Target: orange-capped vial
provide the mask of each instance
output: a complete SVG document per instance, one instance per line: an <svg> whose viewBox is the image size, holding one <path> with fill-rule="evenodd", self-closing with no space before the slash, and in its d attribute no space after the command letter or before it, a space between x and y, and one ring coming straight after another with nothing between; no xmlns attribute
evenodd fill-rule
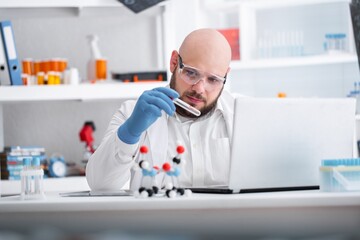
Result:
<svg viewBox="0 0 360 240"><path fill-rule="evenodd" d="M56 72L51 71L50 70L47 74L48 85L55 85L56 83Z"/></svg>
<svg viewBox="0 0 360 240"><path fill-rule="evenodd" d="M22 72L25 73L23 74L34 75L34 64L33 59L29 58L27 58L22 60Z"/></svg>
<svg viewBox="0 0 360 240"><path fill-rule="evenodd" d="M99 80L106 80L107 76L107 60L105 59L96 59L96 79Z"/></svg>
<svg viewBox="0 0 360 240"><path fill-rule="evenodd" d="M279 97L277 98L286 98L287 97L286 93L282 92L279 92L277 96Z"/></svg>
<svg viewBox="0 0 360 240"><path fill-rule="evenodd" d="M47 60L42 60L41 63L41 71L42 71L46 74L49 70L50 72L50 60L46 59Z"/></svg>
<svg viewBox="0 0 360 240"><path fill-rule="evenodd" d="M40 72L42 72L41 65L41 61L34 61L34 75L36 75Z"/></svg>
<svg viewBox="0 0 360 240"><path fill-rule="evenodd" d="M38 72L37 75L37 84L40 85L44 85L45 83L45 76L44 72Z"/></svg>
<svg viewBox="0 0 360 240"><path fill-rule="evenodd" d="M22 73L21 76L23 84L24 85L29 85L30 83L29 79L29 75L25 73Z"/></svg>
<svg viewBox="0 0 360 240"><path fill-rule="evenodd" d="M58 59L59 65L59 72L64 72L66 70L68 62L68 60L64 58L60 58Z"/></svg>
<svg viewBox="0 0 360 240"><path fill-rule="evenodd" d="M56 85L60 85L61 83L61 73L59 72L54 72L55 79L55 83Z"/></svg>
<svg viewBox="0 0 360 240"><path fill-rule="evenodd" d="M49 70L52 71L58 72L59 70L59 60L56 58L52 59L50 59L49 62L50 67Z"/></svg>

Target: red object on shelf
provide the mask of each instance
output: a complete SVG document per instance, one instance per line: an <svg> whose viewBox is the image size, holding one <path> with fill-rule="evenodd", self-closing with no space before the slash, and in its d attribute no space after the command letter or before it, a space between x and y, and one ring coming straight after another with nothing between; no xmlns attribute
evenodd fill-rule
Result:
<svg viewBox="0 0 360 240"><path fill-rule="evenodd" d="M89 121L90 122L85 122L84 126L83 127L79 133L80 139L81 141L86 143L86 146L92 154L93 152L94 154L95 150L93 144L94 140L93 135L94 130L95 132L95 127L94 123Z"/></svg>
<svg viewBox="0 0 360 240"><path fill-rule="evenodd" d="M240 60L240 47L239 40L240 30L237 28L230 28L226 29L218 29L218 31L224 35L224 36L228 41L231 47L232 55L232 60Z"/></svg>

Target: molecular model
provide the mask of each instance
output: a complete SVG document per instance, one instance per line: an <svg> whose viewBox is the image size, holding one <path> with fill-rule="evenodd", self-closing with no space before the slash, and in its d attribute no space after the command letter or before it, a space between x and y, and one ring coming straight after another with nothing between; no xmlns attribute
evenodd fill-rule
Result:
<svg viewBox="0 0 360 240"><path fill-rule="evenodd" d="M159 172L159 167L155 166L151 167L149 162L145 160L144 161L145 156L148 152L148 148L145 146L141 146L140 149L140 160L137 167L137 165L136 165L132 168L137 171L140 167L141 172L142 170L142 175L141 184L137 194L135 194L140 196L138 197L150 197L159 192L155 179L155 177ZM150 183L145 184L145 177L150 177L151 179Z"/></svg>
<svg viewBox="0 0 360 240"><path fill-rule="evenodd" d="M169 198L173 198L178 195L185 196L190 196L192 192L188 189L180 188L178 178L181 173L179 166L181 162L181 158L180 156L184 153L185 149L182 145L178 145L176 149L177 155L172 159L173 165L168 162L164 163L160 169L158 166L150 166L149 162L145 160L145 156L148 152L148 148L145 146L140 146L140 160L138 164L134 166L133 170L141 170L142 174L142 177L139 190L135 194L136 197L146 198L151 197L160 193L160 192L155 179L156 175L162 172L171 178L171 182L167 182L165 188L165 195ZM149 181L145 181L146 178Z"/></svg>

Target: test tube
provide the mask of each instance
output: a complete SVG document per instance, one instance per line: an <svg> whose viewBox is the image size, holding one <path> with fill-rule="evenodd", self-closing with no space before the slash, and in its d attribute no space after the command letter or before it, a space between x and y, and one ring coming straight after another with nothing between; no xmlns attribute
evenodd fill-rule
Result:
<svg viewBox="0 0 360 240"><path fill-rule="evenodd" d="M34 188L35 194L40 194L41 189L40 186L41 176L37 174L35 174L34 179L35 183L35 187ZM41 169L40 164L40 159L39 157L35 157L33 160L33 167L35 170L39 170Z"/></svg>
<svg viewBox="0 0 360 240"><path fill-rule="evenodd" d="M201 114L201 112L195 108L178 98L172 100L174 103L175 104L180 107L195 115L196 116L200 116Z"/></svg>
<svg viewBox="0 0 360 240"><path fill-rule="evenodd" d="M32 177L28 176L28 171L32 170L31 169L31 158L24 158L23 161L23 167L24 175L22 179L22 184L23 188L22 190L25 195L27 195L31 193L31 178Z"/></svg>

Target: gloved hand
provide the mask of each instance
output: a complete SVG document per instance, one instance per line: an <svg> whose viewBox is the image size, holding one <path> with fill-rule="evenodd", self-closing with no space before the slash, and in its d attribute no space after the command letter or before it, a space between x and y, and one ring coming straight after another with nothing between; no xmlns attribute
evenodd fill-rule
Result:
<svg viewBox="0 0 360 240"><path fill-rule="evenodd" d="M152 124L161 116L161 110L164 110L168 115L173 115L176 109L172 99L180 97L179 95L175 90L168 88L164 87L160 87L152 90L146 91L140 96L131 115L119 128L117 133L119 138L124 142L129 144L133 144L138 142L141 134L144 131Z"/></svg>

